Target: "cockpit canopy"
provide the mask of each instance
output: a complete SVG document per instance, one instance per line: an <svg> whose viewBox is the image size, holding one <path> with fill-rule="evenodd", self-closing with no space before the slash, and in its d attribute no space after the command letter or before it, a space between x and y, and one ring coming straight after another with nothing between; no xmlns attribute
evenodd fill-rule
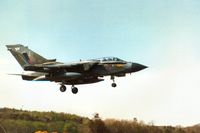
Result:
<svg viewBox="0 0 200 133"><path fill-rule="evenodd" d="M104 57L103 56L102 61L124 61L116 57Z"/></svg>
<svg viewBox="0 0 200 133"><path fill-rule="evenodd" d="M125 61L116 57L102 57L104 58L95 59L101 62L116 62L114 61L119 62L125 62Z"/></svg>

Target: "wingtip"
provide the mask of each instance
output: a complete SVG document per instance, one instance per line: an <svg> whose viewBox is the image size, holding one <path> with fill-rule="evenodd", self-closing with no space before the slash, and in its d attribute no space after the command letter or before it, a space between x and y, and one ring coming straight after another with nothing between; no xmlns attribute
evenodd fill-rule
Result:
<svg viewBox="0 0 200 133"><path fill-rule="evenodd" d="M21 76L24 74L17 74L9 73L5 73L8 75Z"/></svg>

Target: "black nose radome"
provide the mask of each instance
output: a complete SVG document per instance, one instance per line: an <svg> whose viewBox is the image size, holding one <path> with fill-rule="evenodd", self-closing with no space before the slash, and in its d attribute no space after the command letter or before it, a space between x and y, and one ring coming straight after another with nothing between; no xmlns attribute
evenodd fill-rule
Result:
<svg viewBox="0 0 200 133"><path fill-rule="evenodd" d="M141 64L136 63L132 63L132 72L136 72L144 69L148 67Z"/></svg>

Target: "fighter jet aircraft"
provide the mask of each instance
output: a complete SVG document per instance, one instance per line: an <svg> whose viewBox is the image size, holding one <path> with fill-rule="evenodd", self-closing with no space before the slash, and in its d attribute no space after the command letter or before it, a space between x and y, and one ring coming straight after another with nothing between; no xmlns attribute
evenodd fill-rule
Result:
<svg viewBox="0 0 200 133"><path fill-rule="evenodd" d="M21 76L23 80L40 81L52 81L56 82L60 84L60 89L61 93L66 91L66 86L64 85L72 85L71 89L73 94L76 94L78 91L77 87L74 86L80 84L85 84L96 83L104 80L103 77L106 76L110 76L112 81L113 81L112 86L112 87L116 87L115 78L116 77L124 77L127 73L131 73L139 71L144 69L148 67L137 63L129 62L120 59L116 57L105 57L98 59L85 60L85 61L79 60L81 61L71 63L67 63L57 62L56 59L47 59L29 49L27 46L24 46L20 44L16 44L14 45L6 45L7 48L12 54L21 66L25 71L31 71L31 73L27 74L13 74L15 75L19 75Z"/></svg>

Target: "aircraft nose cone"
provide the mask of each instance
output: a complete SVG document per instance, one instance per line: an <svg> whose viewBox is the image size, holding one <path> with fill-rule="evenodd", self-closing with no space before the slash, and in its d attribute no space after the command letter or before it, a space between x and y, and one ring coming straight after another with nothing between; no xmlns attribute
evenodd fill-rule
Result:
<svg viewBox="0 0 200 133"><path fill-rule="evenodd" d="M148 67L147 66L140 64L136 63L132 63L132 72L136 72L144 69Z"/></svg>

